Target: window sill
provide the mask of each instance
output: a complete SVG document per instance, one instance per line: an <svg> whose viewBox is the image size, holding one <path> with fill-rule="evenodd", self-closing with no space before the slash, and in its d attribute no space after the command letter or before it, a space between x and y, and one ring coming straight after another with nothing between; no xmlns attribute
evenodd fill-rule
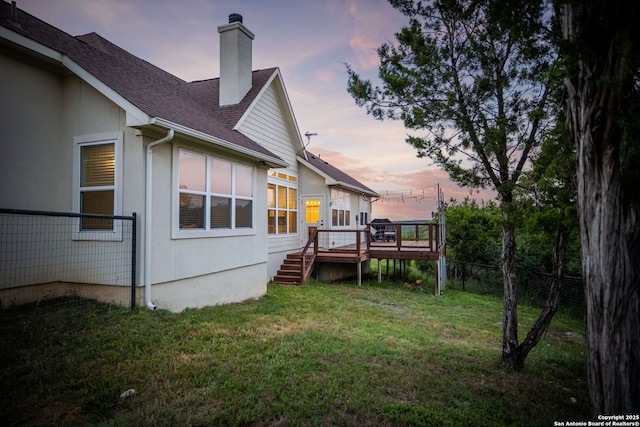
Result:
<svg viewBox="0 0 640 427"><path fill-rule="evenodd" d="M172 239L176 240L179 239L213 238L230 237L236 237L257 235L255 229L251 228L244 229L238 229L234 230L228 229L206 230L198 229L186 229L174 230L172 233Z"/></svg>

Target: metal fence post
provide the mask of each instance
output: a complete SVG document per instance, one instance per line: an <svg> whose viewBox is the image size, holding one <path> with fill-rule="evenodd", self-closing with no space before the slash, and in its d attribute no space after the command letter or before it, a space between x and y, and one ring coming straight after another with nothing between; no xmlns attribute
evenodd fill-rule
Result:
<svg viewBox="0 0 640 427"><path fill-rule="evenodd" d="M136 305L136 279L137 273L136 269L137 261L137 213L133 211L132 218L132 226L131 261L131 308L134 309Z"/></svg>

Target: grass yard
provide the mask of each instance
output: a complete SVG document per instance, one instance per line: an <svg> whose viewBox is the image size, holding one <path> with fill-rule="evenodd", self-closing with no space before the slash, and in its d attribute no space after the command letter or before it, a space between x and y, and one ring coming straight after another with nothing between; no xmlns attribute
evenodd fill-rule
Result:
<svg viewBox="0 0 640 427"><path fill-rule="evenodd" d="M497 368L501 349L502 300L447 289L440 298L401 284L365 282L361 289L352 284L311 284L300 287L268 286L268 294L260 300L174 314L158 310L107 308L90 313L54 313L45 308L21 312L9 311L0 312L0 420L3 425L79 425L124 426L254 425L275 426L335 425L552 426L554 420L589 420L584 333L582 320L557 315L542 342L529 355L524 373L508 373ZM520 307L521 340L539 311Z"/></svg>

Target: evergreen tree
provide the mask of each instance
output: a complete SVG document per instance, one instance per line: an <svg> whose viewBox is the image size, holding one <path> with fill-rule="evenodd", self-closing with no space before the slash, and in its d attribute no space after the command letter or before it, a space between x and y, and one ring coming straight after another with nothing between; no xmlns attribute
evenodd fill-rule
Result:
<svg viewBox="0 0 640 427"><path fill-rule="evenodd" d="M407 138L407 142L414 146L419 157L427 156L446 171L454 181L464 186L475 187L491 187L497 191L501 215L502 265L504 288L502 365L513 370L522 370L526 354L519 345L516 287L516 252L514 191L530 162L531 155L538 150L545 133L554 127L555 98L554 93L560 86L554 72L556 62L555 45L549 35L549 7L539 1L493 0L435 0L431 2L417 2L409 0L390 0L391 5L409 18L409 24L396 34L397 44L384 43L378 50L380 87L362 78L350 67L348 89L355 101L377 119L402 120L406 128L417 132Z"/></svg>

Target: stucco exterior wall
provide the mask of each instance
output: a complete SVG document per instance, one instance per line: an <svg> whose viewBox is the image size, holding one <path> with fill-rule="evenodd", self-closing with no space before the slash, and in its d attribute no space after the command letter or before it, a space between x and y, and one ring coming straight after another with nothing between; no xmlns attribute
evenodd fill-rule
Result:
<svg viewBox="0 0 640 427"><path fill-rule="evenodd" d="M0 199L4 208L61 211L74 211L73 200L73 138L77 136L110 132L123 132L124 172L128 185L123 192L123 206L127 206L124 215L135 211L140 212L142 205L138 203L141 187L132 183L143 183L144 169L140 167L142 159L141 139L135 135L135 130L125 126L125 112L73 74L66 76L0 53L0 78L4 82L0 87L0 171Z"/></svg>
<svg viewBox="0 0 640 427"><path fill-rule="evenodd" d="M79 212L79 206L74 201L75 188L74 175L79 171L74 166L74 136L107 132L120 134L125 151L136 151L134 132L124 126L124 112L76 76L62 74L51 67L31 61L26 62L17 57L0 54L0 121L0 207L14 209L71 212ZM131 247L129 236L116 231L105 243L79 236L77 220L65 220L32 216L6 218L0 225L4 243L5 272L0 277L0 288L6 289L49 282L92 283L127 286L130 282L130 263L112 259L109 254L118 248L127 254ZM141 190L133 184L125 187L130 201L138 200L134 193ZM95 275L96 259L107 274ZM141 209L132 202L126 215ZM57 257L55 261L47 258L46 254ZM126 159L134 161L135 154Z"/></svg>
<svg viewBox="0 0 640 427"><path fill-rule="evenodd" d="M167 309L174 312L181 311L187 308L199 308L211 305L218 305L258 298L266 293L267 284L266 269L264 264L257 264L201 276L186 278L179 281L155 284L153 288L154 298L159 309Z"/></svg>
<svg viewBox="0 0 640 427"><path fill-rule="evenodd" d="M0 135L0 205L5 208L32 209L67 210L70 202L68 187L71 181L70 171L71 147L62 140L62 120L63 78L51 72L0 53Z"/></svg>
<svg viewBox="0 0 640 427"><path fill-rule="evenodd" d="M261 213L266 211L266 170L240 157L221 153L213 147L191 144L178 137L169 144L160 145L153 150L153 175L152 264L151 269L152 299L158 306L173 309L178 306L191 307L219 304L257 297L266 293L267 273L267 217ZM180 147L240 163L254 166L254 226L252 230L240 230L235 234L226 230L211 232L209 237L192 237L190 230L178 230L179 198L176 181L172 180L176 173L177 151ZM154 139L145 138L149 144ZM177 297L181 302L174 302Z"/></svg>
<svg viewBox="0 0 640 427"><path fill-rule="evenodd" d="M172 143L157 147L153 153L153 194L152 299L158 306L174 310L233 302L261 296L266 292L267 266L266 170L242 157L219 153L214 147L190 144L177 137ZM137 283L144 283L143 265L144 253L145 146L155 140L155 136L144 136L137 130L126 126L126 112L76 76L60 74L0 53L0 79L11 84L0 84L0 207L19 209L58 211L79 211L74 204L74 137L116 132L120 134L122 142L120 201L120 214L138 213L139 271ZM175 236L174 217L178 211L177 191L172 180L174 163L173 144L183 144L197 150L255 166L254 225L252 232L240 236L183 239ZM42 281L70 280L65 277L43 278ZM69 239L69 245L80 246L83 242Z"/></svg>

